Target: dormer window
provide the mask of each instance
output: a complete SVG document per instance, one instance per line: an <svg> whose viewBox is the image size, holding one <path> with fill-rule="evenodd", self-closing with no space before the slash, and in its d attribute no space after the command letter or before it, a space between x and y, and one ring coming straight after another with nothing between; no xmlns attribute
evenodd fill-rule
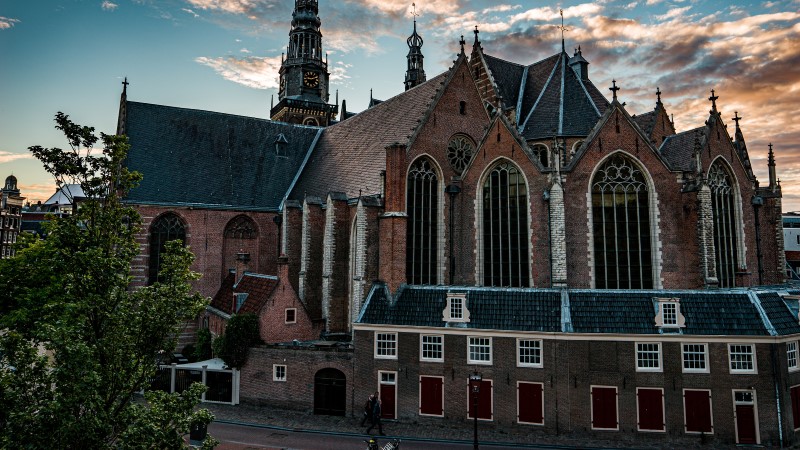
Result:
<svg viewBox="0 0 800 450"><path fill-rule="evenodd" d="M445 308L443 312L443 321L448 322L470 322L470 313L467 307L466 293L448 293Z"/></svg>
<svg viewBox="0 0 800 450"><path fill-rule="evenodd" d="M685 327L685 319L680 310L680 302L678 298L655 298L656 308L655 325L663 330L672 331L679 331L679 329Z"/></svg>
<svg viewBox="0 0 800 450"><path fill-rule="evenodd" d="M285 157L288 156L286 149L288 145L288 141L284 134L282 133L277 136L275 143L276 156L281 156Z"/></svg>

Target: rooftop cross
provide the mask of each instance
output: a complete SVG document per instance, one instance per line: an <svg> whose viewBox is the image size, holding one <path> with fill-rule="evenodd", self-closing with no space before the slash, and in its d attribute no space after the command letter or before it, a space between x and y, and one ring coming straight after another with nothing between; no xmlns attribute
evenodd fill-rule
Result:
<svg viewBox="0 0 800 450"><path fill-rule="evenodd" d="M616 81L614 80L612 80L612 86L613 87L609 88L613 93L613 100L616 101L617 99L617 91L621 89L620 88L616 86Z"/></svg>
<svg viewBox="0 0 800 450"><path fill-rule="evenodd" d="M464 53L465 41L463 34L462 34L459 42L461 47L461 53Z"/></svg>
<svg viewBox="0 0 800 450"><path fill-rule="evenodd" d="M716 101L719 97L715 95L715 91L713 88L711 91L711 97L707 98L712 102L712 111L716 111L717 110L716 105Z"/></svg>
<svg viewBox="0 0 800 450"><path fill-rule="evenodd" d="M131 84L128 82L127 81L127 77L125 77L123 83L122 81L123 87L123 93L126 93L127 85Z"/></svg>
<svg viewBox="0 0 800 450"><path fill-rule="evenodd" d="M657 103L661 103L661 92L659 87L657 87L657 92L656 90L657 98Z"/></svg>
<svg viewBox="0 0 800 450"><path fill-rule="evenodd" d="M743 118L738 116L738 111L735 111L735 116L731 119L736 123L736 127L739 128L739 121Z"/></svg>

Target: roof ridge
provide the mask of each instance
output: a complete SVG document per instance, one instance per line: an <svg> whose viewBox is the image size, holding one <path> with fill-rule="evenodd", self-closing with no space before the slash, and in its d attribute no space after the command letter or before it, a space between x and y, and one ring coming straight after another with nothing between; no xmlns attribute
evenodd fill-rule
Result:
<svg viewBox="0 0 800 450"><path fill-rule="evenodd" d="M526 117L525 120L519 128L520 130L524 130L533 113L536 109L539 103L547 89L562 59L558 58L547 80L540 91L537 98Z"/></svg>
<svg viewBox="0 0 800 450"><path fill-rule="evenodd" d="M180 107L175 106L133 101L128 100L126 104L136 104L151 107L167 108L168 109L179 110L194 113L206 113L218 116L227 116L233 118L239 118L259 121L276 125L281 127L290 128L318 129L322 127L299 124L293 124L271 120L266 118L247 116L239 114L235 114L201 109Z"/></svg>
<svg viewBox="0 0 800 450"><path fill-rule="evenodd" d="M526 65L518 63L501 58L497 57L484 53L483 52L484 57L488 57L493 59L518 66L522 68L527 67L530 65Z"/></svg>

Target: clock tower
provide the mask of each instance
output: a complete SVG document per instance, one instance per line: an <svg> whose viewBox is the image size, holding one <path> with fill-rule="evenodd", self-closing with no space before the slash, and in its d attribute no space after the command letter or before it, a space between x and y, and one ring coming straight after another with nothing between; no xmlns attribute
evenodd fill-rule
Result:
<svg viewBox="0 0 800 450"><path fill-rule="evenodd" d="M323 61L321 23L318 14L318 0L295 0L295 6L292 18L289 43L279 71L280 84L277 104L270 111L271 120L292 123L319 126L327 126L336 117L338 106L327 104L329 97L329 74L327 64L327 55Z"/></svg>

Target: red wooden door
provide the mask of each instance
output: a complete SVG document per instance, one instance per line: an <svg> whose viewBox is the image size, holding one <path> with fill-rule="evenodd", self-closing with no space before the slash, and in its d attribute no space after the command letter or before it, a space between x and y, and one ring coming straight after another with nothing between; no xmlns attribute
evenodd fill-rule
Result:
<svg viewBox="0 0 800 450"><path fill-rule="evenodd" d="M538 383L519 383L518 388L518 421L526 423L543 424L543 417L542 384Z"/></svg>
<svg viewBox="0 0 800 450"><path fill-rule="evenodd" d="M757 444L755 420L755 413L753 405L736 405L736 422L739 444Z"/></svg>
<svg viewBox="0 0 800 450"><path fill-rule="evenodd" d="M381 417L385 419L395 419L396 390L396 386L393 384L381 384L380 387L381 413Z"/></svg>

